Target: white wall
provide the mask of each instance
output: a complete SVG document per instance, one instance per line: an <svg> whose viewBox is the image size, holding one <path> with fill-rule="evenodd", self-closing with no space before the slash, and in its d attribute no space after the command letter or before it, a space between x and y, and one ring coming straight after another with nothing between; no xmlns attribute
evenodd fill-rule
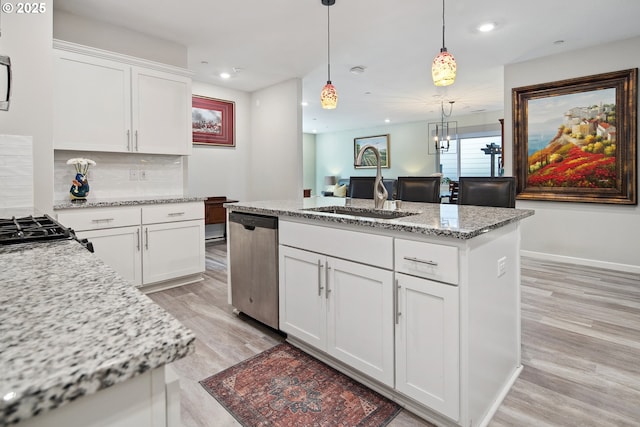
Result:
<svg viewBox="0 0 640 427"><path fill-rule="evenodd" d="M585 203L528 201L517 201L516 207L537 210L535 215L522 222L522 253L557 260L640 272L640 208L636 206L610 205ZM509 149L507 159L511 158L513 141L511 93L512 88L517 87L631 68L640 67L640 37L627 40L505 66L505 144ZM512 164L507 164L506 175L512 175Z"/></svg>
<svg viewBox="0 0 640 427"><path fill-rule="evenodd" d="M292 79L252 93L251 99L251 136L250 169L244 172L250 176L248 197L252 200L265 200L296 199L302 197L302 166L303 162L302 149L302 83L300 79Z"/></svg>
<svg viewBox="0 0 640 427"><path fill-rule="evenodd" d="M53 17L54 21L53 30L54 38L97 48L184 68L188 68L187 51L185 46L172 42L155 38L120 27L111 25L87 18L78 16L55 9Z"/></svg>
<svg viewBox="0 0 640 427"><path fill-rule="evenodd" d="M316 135L316 187L319 192L324 190L324 175L336 175L338 179L353 176L371 176L376 174L374 169L354 169L354 138L386 134L390 134L390 168L382 168L382 175L386 178L395 178L399 176L426 176L436 172L435 155L428 152L428 120L424 121L389 125L374 128L362 129ZM499 129L498 119L503 117L502 111L498 111L467 115L457 115L454 107L453 116L448 120L454 120L458 122L459 134L462 128L487 124L492 125Z"/></svg>
<svg viewBox="0 0 640 427"><path fill-rule="evenodd" d="M225 196L231 199L244 201L248 200L248 183L250 178L251 128L251 95L246 92L223 88L200 82L194 81L192 85L192 94L235 102L235 147L193 145L193 154L187 158L188 170L188 193L192 195L211 197L216 196Z"/></svg>
<svg viewBox="0 0 640 427"><path fill-rule="evenodd" d="M303 189L312 189L311 195L317 195L321 194L322 189L318 190L316 186L316 139L314 134L303 134Z"/></svg>
<svg viewBox="0 0 640 427"><path fill-rule="evenodd" d="M2 13L2 34L0 38L0 54L10 56L13 68L13 81L10 111L0 111L0 134L33 136L33 160L34 200L33 205L44 213L52 211L53 188L52 179L53 173L52 125L52 61L51 57L53 4L52 0L44 0L46 12L42 14L10 14Z"/></svg>

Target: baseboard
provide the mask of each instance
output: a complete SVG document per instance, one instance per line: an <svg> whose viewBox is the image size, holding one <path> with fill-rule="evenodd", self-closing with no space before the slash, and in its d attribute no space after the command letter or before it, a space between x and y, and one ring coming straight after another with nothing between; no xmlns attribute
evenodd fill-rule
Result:
<svg viewBox="0 0 640 427"><path fill-rule="evenodd" d="M636 274L640 274L640 266L625 264L608 262L604 261L580 258L546 253L522 250L520 252L521 256L529 257L540 260L572 264L599 268L620 271L632 273Z"/></svg>
<svg viewBox="0 0 640 427"><path fill-rule="evenodd" d="M199 282L204 280L202 274L198 273L198 274L186 276L175 279L159 282L154 283L147 285L137 288L145 294L148 294L172 288L185 285Z"/></svg>

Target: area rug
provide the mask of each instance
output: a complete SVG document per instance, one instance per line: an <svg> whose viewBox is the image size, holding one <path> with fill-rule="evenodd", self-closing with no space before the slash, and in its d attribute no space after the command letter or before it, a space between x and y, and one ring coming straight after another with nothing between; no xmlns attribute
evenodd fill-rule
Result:
<svg viewBox="0 0 640 427"><path fill-rule="evenodd" d="M245 427L296 427L309 426L374 427L385 426L401 411L398 405L287 343L276 346L232 367L201 381L201 385L215 398Z"/></svg>

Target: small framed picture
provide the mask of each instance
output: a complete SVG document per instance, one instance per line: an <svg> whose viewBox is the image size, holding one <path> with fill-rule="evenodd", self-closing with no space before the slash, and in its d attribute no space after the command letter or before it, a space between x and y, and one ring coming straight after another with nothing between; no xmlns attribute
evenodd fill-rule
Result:
<svg viewBox="0 0 640 427"><path fill-rule="evenodd" d="M360 149L366 145L372 145L379 151L380 155L381 168L390 168L390 159L389 154L390 147L389 134L380 135L365 137L354 138L354 168L377 168L376 156L372 150L367 150L363 155L362 164L356 164L356 160Z"/></svg>
<svg viewBox="0 0 640 427"><path fill-rule="evenodd" d="M217 146L235 147L235 103L232 101L228 101L200 96L192 95L192 126L193 144Z"/></svg>

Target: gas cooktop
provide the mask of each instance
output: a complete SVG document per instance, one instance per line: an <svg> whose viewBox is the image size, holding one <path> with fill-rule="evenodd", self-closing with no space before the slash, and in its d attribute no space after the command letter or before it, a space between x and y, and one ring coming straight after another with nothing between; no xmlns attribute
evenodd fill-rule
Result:
<svg viewBox="0 0 640 427"><path fill-rule="evenodd" d="M65 227L46 214L42 216L33 216L5 218L0 218L0 245L45 241L49 240L64 239L75 239L85 246L89 250L93 252L92 245L85 239L78 239L72 229Z"/></svg>

